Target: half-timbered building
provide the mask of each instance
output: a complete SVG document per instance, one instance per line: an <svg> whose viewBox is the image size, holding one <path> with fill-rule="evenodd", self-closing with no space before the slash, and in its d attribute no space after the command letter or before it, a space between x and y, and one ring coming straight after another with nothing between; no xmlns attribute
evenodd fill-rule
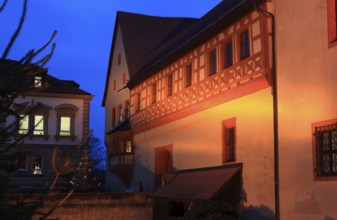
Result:
<svg viewBox="0 0 337 220"><path fill-rule="evenodd" d="M337 215L332 203L337 196L333 189L336 185L336 159L335 155L337 106L333 100L337 91L335 87L336 77L334 73L336 49L336 1L298 1L231 0L223 1L199 19L163 18L119 12L117 16L104 99L102 104L106 106L106 132L108 183L111 191L154 191L153 197L162 201L156 203L154 216L160 219L156 214L163 213L172 217L182 216L193 200L220 198L231 205L240 216L253 216L259 219L334 219ZM111 127L111 118L118 117L118 111L111 114L111 109L121 107L121 98L127 101L128 118ZM112 92L114 76L122 80L124 71L129 81ZM119 52L126 60L126 68L122 71L116 70ZM240 190L234 187L240 185Z"/></svg>

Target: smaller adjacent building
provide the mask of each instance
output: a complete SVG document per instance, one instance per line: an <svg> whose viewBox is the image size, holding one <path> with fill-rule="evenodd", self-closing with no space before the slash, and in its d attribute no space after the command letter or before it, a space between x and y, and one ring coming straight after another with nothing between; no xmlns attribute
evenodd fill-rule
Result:
<svg viewBox="0 0 337 220"><path fill-rule="evenodd" d="M20 123L16 133L10 138L5 141L12 144L13 150L19 150L18 167L17 171L12 175L11 184L16 191L24 192L37 190L53 182L55 175L52 165L52 161L56 165L58 170L68 168L80 157L81 149L78 147L82 141L89 133L89 118L90 102L93 97L90 93L80 89L80 85L73 81L69 80L60 80L48 74L46 69L38 67L31 66L31 71L23 72L24 66L14 61L2 60L0 64L2 70L9 70L2 72L2 88L10 83L11 89L18 89L20 79L24 79L24 87L27 88L27 92L18 95L15 99L12 108L19 115ZM60 178L57 183L57 187L63 188L67 183ZM8 124L13 122L13 118L9 118L2 120L2 124ZM17 77L16 74L26 74L21 77Z"/></svg>

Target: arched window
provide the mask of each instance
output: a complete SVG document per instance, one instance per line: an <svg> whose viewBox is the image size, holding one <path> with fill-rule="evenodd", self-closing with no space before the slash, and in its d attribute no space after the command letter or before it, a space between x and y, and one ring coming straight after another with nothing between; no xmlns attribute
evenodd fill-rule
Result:
<svg viewBox="0 0 337 220"><path fill-rule="evenodd" d="M75 119L76 113L79 109L79 108L71 104L64 104L57 106L55 109L57 113L57 132L55 136L56 140L58 140L61 138L69 138L72 140L76 139L75 133Z"/></svg>

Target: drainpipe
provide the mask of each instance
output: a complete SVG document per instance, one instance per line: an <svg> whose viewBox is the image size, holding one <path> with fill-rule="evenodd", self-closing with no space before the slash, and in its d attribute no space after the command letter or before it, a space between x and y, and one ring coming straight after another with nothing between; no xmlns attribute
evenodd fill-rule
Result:
<svg viewBox="0 0 337 220"><path fill-rule="evenodd" d="M274 144L274 176L275 198L275 220L280 220L280 202L279 181L279 146L278 123L278 100L277 77L277 70L276 59L275 36L275 18L273 14L269 12L264 9L257 6L256 4L256 0L254 0L254 8L270 17L272 22L272 67L273 65L272 72L272 83L273 105L273 122Z"/></svg>

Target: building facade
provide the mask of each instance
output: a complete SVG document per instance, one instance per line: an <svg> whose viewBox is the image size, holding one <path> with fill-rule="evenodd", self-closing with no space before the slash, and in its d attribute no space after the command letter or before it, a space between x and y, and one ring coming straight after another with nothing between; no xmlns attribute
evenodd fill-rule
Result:
<svg viewBox="0 0 337 220"><path fill-rule="evenodd" d="M82 150L79 146L83 139L89 135L89 126L90 102L93 97L91 94L79 88L79 86L76 82L67 80L60 80L48 74L47 70L39 69L38 73L34 74L26 79L25 84L30 88L28 92L18 96L14 101L13 108L20 116L20 124L17 131L7 143L15 142L15 150L19 150L18 167L17 171L11 176L11 181L14 191L25 192L38 191L53 183L56 174L52 164L53 163L58 171L62 174L62 169L69 168L71 164L76 163L81 156ZM56 188L64 189L69 182L62 177L57 180ZM7 122L11 123L12 119L8 117ZM20 69L20 64L16 64Z"/></svg>
<svg viewBox="0 0 337 220"><path fill-rule="evenodd" d="M114 189L118 184L110 182L111 190L155 191L174 184L167 176L181 171L221 166L225 168L242 163L242 175L241 216L246 217L258 213L265 219L337 219L333 203L337 196L332 189L336 186L336 110L337 106L333 101L337 91L334 84L336 80L335 68L336 38L336 0L317 1L253 1L241 1L222 1L213 9L199 19L190 20L184 25L175 24L171 31L161 32L162 41L150 45L141 52L147 55L139 59L137 68L127 66L128 83L124 89L126 93L118 96L128 101L128 120L112 128L108 116L106 123L108 153L112 159L121 142L116 141L120 136L117 131L127 131L128 141L122 146L131 146L128 181L119 181L119 187ZM121 37L124 47L136 43L143 44L143 37L128 38L121 27ZM126 26L138 33L139 26L156 26L152 23L141 25L134 20ZM104 103L117 103L109 96L112 83L106 85ZM110 159L106 163L115 179L122 175L114 170ZM116 28L124 25L117 18L114 36L119 33ZM109 68L107 82L112 75L120 73ZM115 39L111 55L116 53L118 47ZM125 60L133 59L124 48ZM122 14L131 20L134 14Z"/></svg>

